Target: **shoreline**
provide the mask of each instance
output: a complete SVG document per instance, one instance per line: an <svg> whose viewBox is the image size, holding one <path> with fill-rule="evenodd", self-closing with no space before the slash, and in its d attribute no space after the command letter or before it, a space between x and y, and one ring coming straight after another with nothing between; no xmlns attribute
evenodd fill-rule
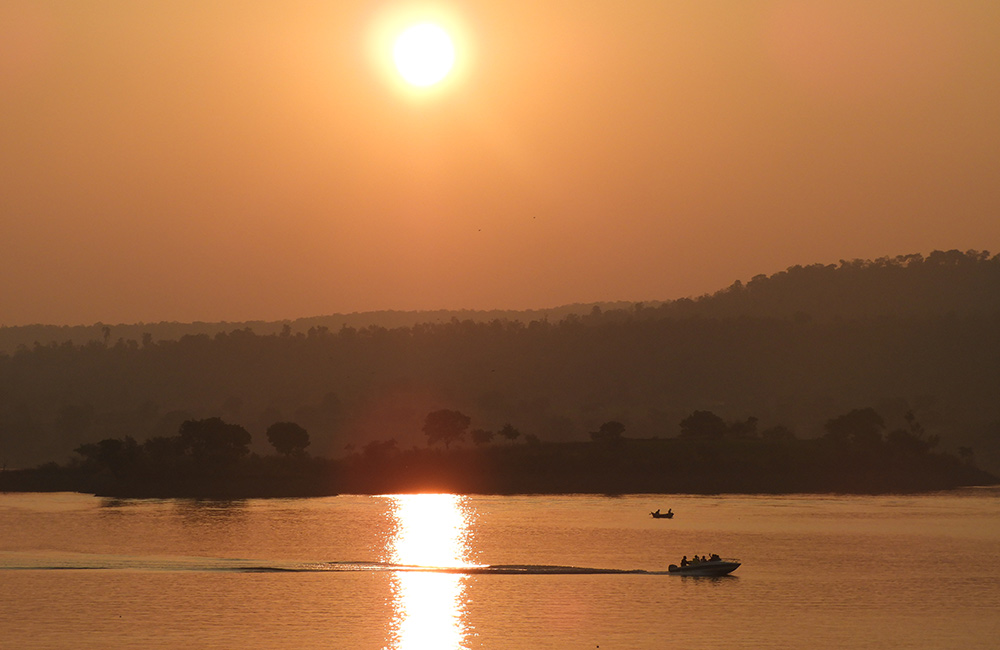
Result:
<svg viewBox="0 0 1000 650"><path fill-rule="evenodd" d="M676 439L624 440L613 443L544 443L475 448L419 448L382 454L358 454L338 459L307 457L252 456L225 461L187 456L163 458L138 457L130 462L112 465L74 463L64 466L51 463L30 469L0 471L0 492L75 492L113 498L195 498L218 499L315 497L352 494L448 493L494 495L625 494L914 494L974 486L1000 486L998 477L946 453L894 453L888 448L876 449L839 446L820 439L768 443L752 440L693 441Z"/></svg>

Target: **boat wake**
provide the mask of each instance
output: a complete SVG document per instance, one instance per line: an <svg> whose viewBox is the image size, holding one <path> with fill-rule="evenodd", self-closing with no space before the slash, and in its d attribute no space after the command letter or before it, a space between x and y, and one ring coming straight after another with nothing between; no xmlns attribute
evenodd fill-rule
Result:
<svg viewBox="0 0 1000 650"><path fill-rule="evenodd" d="M307 571L321 571L422 572L468 575L494 574L501 575L561 575L582 574L586 575L607 574L667 574L667 571L652 571L637 569L613 569L570 566L518 564L510 565L468 565L440 567L408 565L374 562L327 562L313 565L304 565L292 570ZM289 570L287 567L278 570Z"/></svg>
<svg viewBox="0 0 1000 650"><path fill-rule="evenodd" d="M364 561L296 562L270 562L257 560L187 557L143 557L120 555L78 554L54 554L45 556L13 553L0 553L0 571L7 570L61 571L70 570L87 571L100 570L221 572L242 573L392 572L415 572L466 575L587 575L614 574L667 575L668 571L633 570L551 565L517 564L493 565L426 566Z"/></svg>

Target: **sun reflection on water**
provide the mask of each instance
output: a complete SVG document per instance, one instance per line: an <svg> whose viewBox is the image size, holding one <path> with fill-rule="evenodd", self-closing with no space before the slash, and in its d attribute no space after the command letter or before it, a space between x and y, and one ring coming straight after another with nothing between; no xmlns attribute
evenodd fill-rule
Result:
<svg viewBox="0 0 1000 650"><path fill-rule="evenodd" d="M418 567L443 568L469 566L469 515L463 497L447 494L391 495L393 521L395 530L387 549L387 560L395 564ZM463 648L467 630L464 620L464 576L455 574L412 571L394 572L394 615L392 640L387 647L396 650L409 650L433 647L445 650Z"/></svg>

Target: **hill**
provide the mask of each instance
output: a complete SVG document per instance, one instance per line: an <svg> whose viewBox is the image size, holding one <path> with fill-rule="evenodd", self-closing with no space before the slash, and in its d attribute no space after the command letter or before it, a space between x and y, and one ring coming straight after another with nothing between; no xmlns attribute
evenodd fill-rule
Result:
<svg viewBox="0 0 1000 650"><path fill-rule="evenodd" d="M735 284L710 296L659 303L578 306L556 319L554 312L444 319L444 312L424 321L412 313L407 325L346 325L337 319L229 328L225 323L162 339L138 325L127 339L118 325L86 341L63 340L21 346L0 356L0 461L13 468L69 458L76 446L104 438L133 437L139 441L176 433L181 421L218 416L248 429L258 452L267 452L264 430L276 421L295 421L310 431L313 454L337 458L374 441L393 441L401 448L424 445L421 427L428 412L445 407L467 413L476 429L497 430L507 422L543 442L583 441L606 420L622 422L630 438L675 438L680 421L696 410L709 411L728 421L756 421L762 431L780 426L802 439L819 438L827 421L854 409L871 406L883 416L888 430L902 426L910 412L946 451L962 452L988 470L1000 467L1000 259L986 253L952 251L801 267Z"/></svg>

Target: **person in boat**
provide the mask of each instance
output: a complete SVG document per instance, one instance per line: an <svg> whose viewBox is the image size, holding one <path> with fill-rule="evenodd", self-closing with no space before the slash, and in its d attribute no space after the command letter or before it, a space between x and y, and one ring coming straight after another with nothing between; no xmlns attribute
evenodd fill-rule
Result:
<svg viewBox="0 0 1000 650"><path fill-rule="evenodd" d="M696 554L694 557L693 556L692 563L696 564L701 562L701 560L700 556Z"/></svg>
<svg viewBox="0 0 1000 650"><path fill-rule="evenodd" d="M713 553L710 558L711 561L720 561L721 559L719 555Z"/></svg>
<svg viewBox="0 0 1000 650"><path fill-rule="evenodd" d="M689 565L689 562L686 555L684 556L683 556L681 561L680 564L681 567L685 567Z"/></svg>
<svg viewBox="0 0 1000 650"><path fill-rule="evenodd" d="M668 517L672 517L673 513L672 514L672 509L668 508L667 515ZM657 513L659 513L659 510L657 510Z"/></svg>
<svg viewBox="0 0 1000 650"><path fill-rule="evenodd" d="M654 517L658 517L660 514L660 509L658 508L657 510L652 513Z"/></svg>

